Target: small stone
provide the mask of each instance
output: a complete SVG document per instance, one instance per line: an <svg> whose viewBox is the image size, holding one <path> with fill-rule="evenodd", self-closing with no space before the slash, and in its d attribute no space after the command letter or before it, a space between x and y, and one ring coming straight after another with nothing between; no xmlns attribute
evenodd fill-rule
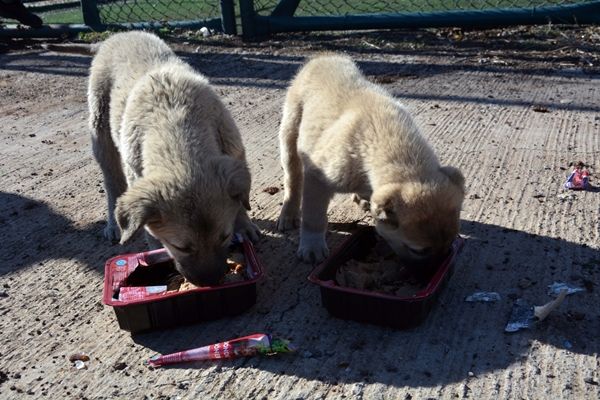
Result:
<svg viewBox="0 0 600 400"><path fill-rule="evenodd" d="M567 315L572 319L580 321L585 319L585 314L581 312L575 311L569 311Z"/></svg>
<svg viewBox="0 0 600 400"><path fill-rule="evenodd" d="M5 372L1 371L0 372L0 385L7 381L8 381L9 377L8 376Z"/></svg>
<svg viewBox="0 0 600 400"><path fill-rule="evenodd" d="M122 362L115 362L112 367L113 367L114 370L122 370L126 368L127 367L126 363Z"/></svg>
<svg viewBox="0 0 600 400"><path fill-rule="evenodd" d="M277 187L268 187L264 189L263 188L263 192L268 194L273 195L279 192L281 190Z"/></svg>
<svg viewBox="0 0 600 400"><path fill-rule="evenodd" d="M533 285L533 282L528 278L522 278L521 280L520 278L518 285L521 289L525 289Z"/></svg>
<svg viewBox="0 0 600 400"><path fill-rule="evenodd" d="M83 353L74 353L69 356L69 361L72 362L79 361L86 362L90 360L90 357L87 355Z"/></svg>
<svg viewBox="0 0 600 400"><path fill-rule="evenodd" d="M588 377L584 379L584 381L585 383L597 386L599 385L599 382L593 378L592 377Z"/></svg>
<svg viewBox="0 0 600 400"><path fill-rule="evenodd" d="M87 367L86 366L85 362L84 362L80 360L76 360L74 363L75 368L79 370L79 369L83 369Z"/></svg>
<svg viewBox="0 0 600 400"><path fill-rule="evenodd" d="M469 377L474 377L474 373L471 371L469 371L468 374Z"/></svg>

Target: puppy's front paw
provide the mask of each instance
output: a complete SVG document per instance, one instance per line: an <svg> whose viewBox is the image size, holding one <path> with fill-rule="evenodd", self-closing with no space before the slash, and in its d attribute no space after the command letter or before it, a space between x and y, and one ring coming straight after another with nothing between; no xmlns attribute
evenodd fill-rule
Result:
<svg viewBox="0 0 600 400"><path fill-rule="evenodd" d="M104 229L103 233L105 238L110 241L113 242L119 242L121 234L120 233L120 229L116 223L112 222L107 222L107 224Z"/></svg>
<svg viewBox="0 0 600 400"><path fill-rule="evenodd" d="M252 242L257 242L259 239L261 233L259 227L252 222L244 209L241 209L236 218L234 224L234 231L242 235L244 239L250 240Z"/></svg>
<svg viewBox="0 0 600 400"><path fill-rule="evenodd" d="M294 229L298 227L300 218L299 219L298 211L291 210L291 209L288 205L284 203L278 221L277 225L277 229L282 232Z"/></svg>
<svg viewBox="0 0 600 400"><path fill-rule="evenodd" d="M237 232L241 233L244 238L249 240L254 243L255 243L259 240L261 233L261 232L257 225L256 225L250 221L248 221L244 226L237 230Z"/></svg>
<svg viewBox="0 0 600 400"><path fill-rule="evenodd" d="M277 226L278 230L282 232L294 229L298 227L299 225L299 217L290 217L282 215L279 218Z"/></svg>
<svg viewBox="0 0 600 400"><path fill-rule="evenodd" d="M370 209L370 202L362 198L356 194L353 194L352 197L352 201L356 203L363 211L369 211Z"/></svg>
<svg viewBox="0 0 600 400"><path fill-rule="evenodd" d="M305 263L314 264L322 262L330 254L325 239L325 233L315 233L303 231L302 230L299 247L297 253L298 258Z"/></svg>

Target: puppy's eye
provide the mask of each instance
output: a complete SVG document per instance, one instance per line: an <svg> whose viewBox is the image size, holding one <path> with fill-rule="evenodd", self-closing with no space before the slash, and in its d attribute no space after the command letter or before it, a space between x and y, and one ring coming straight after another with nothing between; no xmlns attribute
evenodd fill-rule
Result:
<svg viewBox="0 0 600 400"><path fill-rule="evenodd" d="M183 246L177 246L173 244L171 244L172 247L181 252L186 253L190 253L192 250L191 246L187 245Z"/></svg>
<svg viewBox="0 0 600 400"><path fill-rule="evenodd" d="M409 251L413 254L417 256L425 256L429 254L431 252L432 248L430 247L424 247L426 248L418 249L409 248Z"/></svg>
<svg viewBox="0 0 600 400"><path fill-rule="evenodd" d="M229 242L231 237L231 233L224 233L220 235L220 239L221 243L229 244L227 243Z"/></svg>

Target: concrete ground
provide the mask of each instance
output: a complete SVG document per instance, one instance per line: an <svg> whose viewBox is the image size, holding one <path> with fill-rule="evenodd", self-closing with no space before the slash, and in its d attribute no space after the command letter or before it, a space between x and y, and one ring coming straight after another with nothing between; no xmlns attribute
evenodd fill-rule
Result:
<svg viewBox="0 0 600 400"><path fill-rule="evenodd" d="M261 44L244 44L235 39L170 38L174 47L214 84L242 131L253 176L252 216L264 233L256 247L267 273L258 286L257 304L241 316L133 336L119 329L112 309L101 303L104 260L116 254L145 249L142 238L127 246L111 245L101 235L106 212L101 173L92 157L87 127L86 80L90 57L42 51L36 43L10 42L0 56L0 398L171 399L332 399L345 398L384 399L600 399L600 306L600 192L566 192L562 188L571 161L583 160L594 173L600 171L600 94L598 64L600 37L595 29L542 28L487 32L432 31L279 36ZM358 60L365 73L391 91L412 112L443 163L462 168L468 189L462 214L462 234L468 239L455 273L427 320L417 328L401 331L332 318L321 305L319 289L305 279L312 267L296 261L297 232L283 235L274 229L283 195L262 192L266 187L283 185L278 156L277 132L286 85L306 56L321 50L344 51ZM294 355L202 363L152 370L142 364L150 355L189 348L257 332L268 332L291 339L300 350ZM558 309L534 329L507 334L503 331L515 298L539 305L548 302L547 285L562 280L586 289L569 297ZM329 246L334 247L359 223L369 222L347 196L339 196L330 208ZM498 291L502 299L496 303L465 303L464 297L478 290ZM91 356L86 369L77 370L67 358L78 351Z"/></svg>

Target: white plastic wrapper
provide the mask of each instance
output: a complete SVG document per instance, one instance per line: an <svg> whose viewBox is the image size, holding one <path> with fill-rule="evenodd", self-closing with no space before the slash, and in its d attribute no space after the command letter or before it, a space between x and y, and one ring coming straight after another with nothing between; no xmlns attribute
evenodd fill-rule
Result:
<svg viewBox="0 0 600 400"><path fill-rule="evenodd" d="M585 289L580 287L575 286L567 283L561 282L555 282L548 286L548 295L556 297L562 292L560 291L566 290L568 295L570 295L579 292L585 291Z"/></svg>
<svg viewBox="0 0 600 400"><path fill-rule="evenodd" d="M495 302L500 300L501 296L496 292L476 292L464 298L466 302Z"/></svg>

